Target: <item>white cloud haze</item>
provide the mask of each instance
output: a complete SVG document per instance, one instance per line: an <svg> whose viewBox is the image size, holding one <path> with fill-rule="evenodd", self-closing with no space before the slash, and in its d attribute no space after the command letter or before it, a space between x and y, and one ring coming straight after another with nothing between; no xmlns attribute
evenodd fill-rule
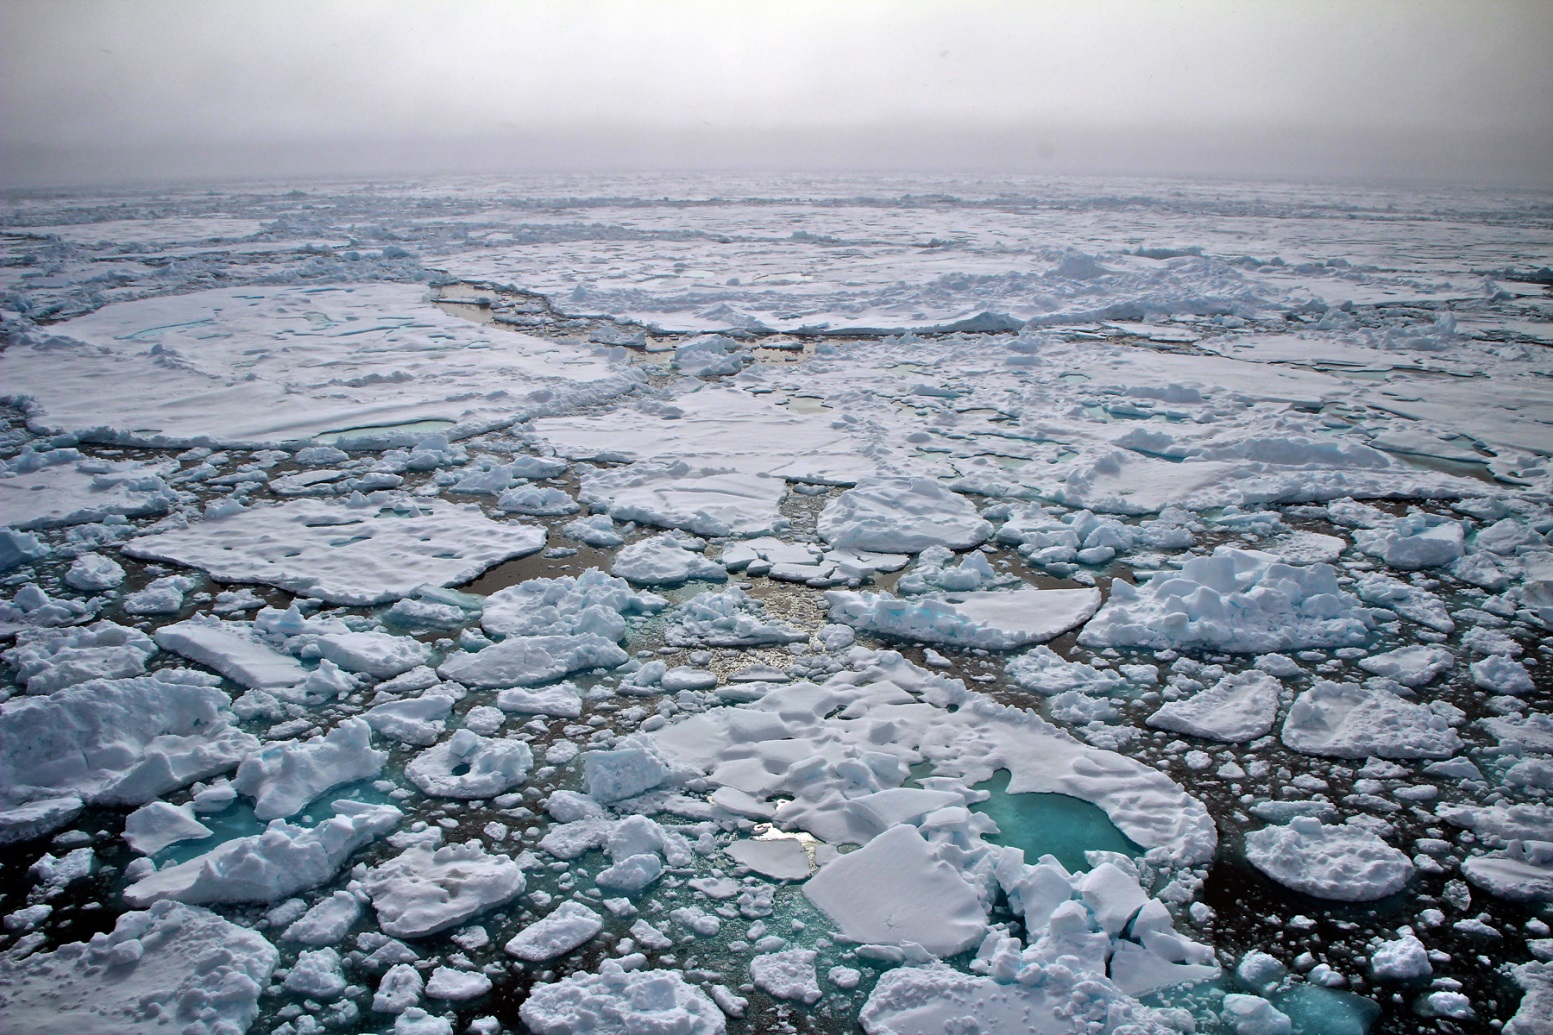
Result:
<svg viewBox="0 0 1553 1035"><path fill-rule="evenodd" d="M926 170L1362 177L1535 183L1553 179L1553 4L1542 2L1140 2L673 2L99 2L6 0L0 4L1 175L7 185L125 179L354 173L651 169Z"/></svg>

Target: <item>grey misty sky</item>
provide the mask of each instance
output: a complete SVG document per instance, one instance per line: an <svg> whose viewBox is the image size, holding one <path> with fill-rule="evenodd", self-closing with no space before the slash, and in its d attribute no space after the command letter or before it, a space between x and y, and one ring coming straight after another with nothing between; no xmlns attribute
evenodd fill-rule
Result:
<svg viewBox="0 0 1553 1035"><path fill-rule="evenodd" d="M243 2L0 0L0 175L7 184L318 173L701 169L994 171L1405 178L1553 185L1553 4L1544 0L1317 2L1313 0L1124 0L739 2L587 0L572 2Z"/></svg>

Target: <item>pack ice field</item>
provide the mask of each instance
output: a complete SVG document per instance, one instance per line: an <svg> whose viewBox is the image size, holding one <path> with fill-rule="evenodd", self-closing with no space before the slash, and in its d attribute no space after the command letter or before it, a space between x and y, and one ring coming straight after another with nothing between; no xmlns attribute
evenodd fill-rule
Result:
<svg viewBox="0 0 1553 1035"><path fill-rule="evenodd" d="M0 212L0 1029L22 1032L339 1033L1214 1033L1553 1032L1553 197L1537 193L1084 180L621 178L260 184L242 188L13 194Z"/></svg>

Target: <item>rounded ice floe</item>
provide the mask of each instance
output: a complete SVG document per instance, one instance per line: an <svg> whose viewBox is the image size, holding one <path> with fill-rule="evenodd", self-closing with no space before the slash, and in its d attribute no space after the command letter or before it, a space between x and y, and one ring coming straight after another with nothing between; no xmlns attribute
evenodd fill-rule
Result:
<svg viewBox="0 0 1553 1035"><path fill-rule="evenodd" d="M153 855L169 845L182 841L202 839L212 834L211 829L194 818L194 807L191 802L178 807L162 801L154 801L143 806L126 817L123 837L133 850L143 855Z"/></svg>
<svg viewBox="0 0 1553 1035"><path fill-rule="evenodd" d="M332 788L376 776L387 761L388 752L371 747L371 725L360 717L346 720L323 736L309 741L272 743L249 755L238 768L233 787L240 793L255 798L254 815L261 820L289 817Z"/></svg>
<svg viewBox="0 0 1553 1035"><path fill-rule="evenodd" d="M404 815L398 808L342 800L334 802L334 815L307 829L279 820L272 821L262 834L230 840L202 856L158 870L124 889L124 901L136 907L167 899L197 904L231 902L275 902L298 891L317 886L333 878L355 851L396 827Z"/></svg>
<svg viewBox="0 0 1553 1035"><path fill-rule="evenodd" d="M1224 997L1221 1015L1226 1025L1234 1035L1289 1035L1292 1030L1291 1018L1275 1008L1273 1004L1259 996L1231 993Z"/></svg>
<svg viewBox="0 0 1553 1035"><path fill-rule="evenodd" d="M451 928L482 912L510 901L523 891L526 883L516 862L505 856L487 854L476 840L434 849L416 845L370 871L362 883L376 910L381 931L393 937L418 938Z"/></svg>
<svg viewBox="0 0 1553 1035"><path fill-rule="evenodd" d="M133 557L171 562L204 569L216 581L270 584L305 597L350 605L372 605L407 596L426 585L449 586L468 582L493 565L541 550L547 536L543 528L489 519L475 504L457 505L435 499L418 501L405 511L373 505L357 506L347 501L300 500L277 505L259 505L177 529L130 540L122 549Z"/></svg>
<svg viewBox="0 0 1553 1035"><path fill-rule="evenodd" d="M1423 705L1410 703L1384 689L1322 680L1294 700L1284 721L1281 738L1288 747L1305 754L1350 758L1447 758L1463 748L1462 741L1446 720Z"/></svg>
<svg viewBox="0 0 1553 1035"><path fill-rule="evenodd" d="M497 698L497 707L505 712L575 718L581 714L581 695L574 684L567 682L535 689L518 687L501 690Z"/></svg>
<svg viewBox="0 0 1553 1035"><path fill-rule="evenodd" d="M1405 934L1395 940L1381 943L1371 954L1371 969L1374 977L1380 980L1407 981L1432 976L1432 967L1426 948L1418 938L1411 934Z"/></svg>
<svg viewBox="0 0 1553 1035"><path fill-rule="evenodd" d="M312 640L322 656L346 671L365 674L380 679L391 678L425 664L431 653L430 646L409 637L368 631L328 633Z"/></svg>
<svg viewBox="0 0 1553 1035"><path fill-rule="evenodd" d="M1401 890L1414 876L1414 867L1407 856L1364 827L1349 825L1325 825L1313 817L1298 817L1285 826L1272 826L1245 835L1247 861L1278 883L1314 897L1351 902L1378 900Z"/></svg>
<svg viewBox="0 0 1553 1035"><path fill-rule="evenodd" d="M525 779L533 763L531 748L522 741L481 737L467 729L460 729L447 740L418 754L405 768L406 777L429 796L462 799L480 799L494 797L512 789Z"/></svg>
<svg viewBox="0 0 1553 1035"><path fill-rule="evenodd" d="M356 896L346 891L336 891L318 902L287 927L282 936L284 940L319 946L339 944L361 916L362 905Z"/></svg>
<svg viewBox="0 0 1553 1035"><path fill-rule="evenodd" d="M935 545L957 550L973 547L991 537L994 528L978 514L972 502L930 478L887 478L862 482L830 501L819 517L818 528L820 535L833 546L865 551L917 553Z"/></svg>
<svg viewBox="0 0 1553 1035"><path fill-rule="evenodd" d="M651 537L626 546L616 556L610 572L634 583L644 585L674 585L691 580L725 581L729 575L722 565L707 558L696 549L689 548L674 536L665 534Z"/></svg>
<svg viewBox="0 0 1553 1035"><path fill-rule="evenodd" d="M527 962L542 962L570 952L589 941L602 930L603 920L598 914L577 902L566 901L545 917L526 927L504 945L505 952Z"/></svg>
<svg viewBox="0 0 1553 1035"><path fill-rule="evenodd" d="M387 701L368 710L361 718L379 735L406 745L425 747L434 744L442 732L455 702L451 697L438 694L426 694L420 697Z"/></svg>
<svg viewBox="0 0 1553 1035"><path fill-rule="evenodd" d="M184 1035L229 1035L247 1030L258 1015L258 999L268 986L279 955L261 934L227 921L205 909L164 901L145 911L121 914L112 932L5 963L4 995L0 997L0 1029L16 1033L112 1032L116 1035L146 1035L176 1031Z"/></svg>
<svg viewBox="0 0 1553 1035"><path fill-rule="evenodd" d="M1265 553L1219 546L1211 556L1190 558L1179 573L1163 572L1137 588L1119 579L1112 582L1110 599L1081 632L1078 641L1087 647L1126 646L1173 648L1198 646L1231 651L1261 653L1309 647L1358 645L1365 642L1371 622L1368 612L1354 597L1339 588L1333 568L1323 564L1292 567Z"/></svg>
<svg viewBox="0 0 1553 1035"><path fill-rule="evenodd" d="M756 956L750 962L751 979L755 985L776 999L812 1004L818 1001L821 995L815 963L818 954L813 950L792 949Z"/></svg>
<svg viewBox="0 0 1553 1035"><path fill-rule="evenodd" d="M1053 1033L1086 1030L1129 1030L1156 1035L1183 1030L1179 1017L1154 1011L1125 995L1102 975L1060 967L1031 966L1026 973L1037 980L1028 983L967 974L937 961L926 966L897 967L882 974L858 1017L863 1030L871 1035L931 1035L958 1030L992 1033Z"/></svg>
<svg viewBox="0 0 1553 1035"><path fill-rule="evenodd" d="M616 961L605 961L597 974L574 974L558 982L535 985L520 1011L521 1020L538 1035L570 1035L585 1030L596 1035L633 1035L638 1032L671 1031L678 1035L720 1035L727 1030L724 1015L713 1000L676 970L626 970Z"/></svg>
<svg viewBox="0 0 1553 1035"><path fill-rule="evenodd" d="M507 638L520 636L593 634L614 641L623 640L626 630L625 615L644 614L662 609L662 598L650 593L636 594L624 579L614 578L594 567L577 576L531 579L497 591L486 598L480 625L492 636Z"/></svg>
<svg viewBox="0 0 1553 1035"><path fill-rule="evenodd" d="M1497 694L1518 695L1529 693L1535 689L1534 683L1524 664L1501 655L1493 655L1470 664L1470 672L1474 686Z"/></svg>
<svg viewBox="0 0 1553 1035"><path fill-rule="evenodd" d="M212 685L216 677L176 670L162 670L152 675L120 680L93 680L45 696L11 700L0 713L0 804L12 805L38 799L75 795L89 804L141 805L188 784L230 769L260 744L257 739L232 727L229 696Z"/></svg>
<svg viewBox="0 0 1553 1035"><path fill-rule="evenodd" d="M1388 566L1396 569L1409 570L1437 567L1450 563L1464 554L1464 529L1459 522L1435 518L1421 513L1400 518L1389 528L1362 530L1355 534L1355 544L1362 551L1381 558Z"/></svg>
<svg viewBox="0 0 1553 1035"><path fill-rule="evenodd" d="M734 647L782 644L807 641L807 634L784 623L770 620L763 605L741 588L704 592L670 611L665 637L668 645L685 647L704 646Z"/></svg>
<svg viewBox="0 0 1553 1035"><path fill-rule="evenodd" d="M288 991L302 996L328 1002L341 994L348 985L341 966L341 959L336 949L324 947L301 952L283 982L283 987Z"/></svg>
<svg viewBox="0 0 1553 1035"><path fill-rule="evenodd" d="M461 652L448 656L436 671L445 678L477 688L494 689L543 684L582 670L597 668L615 668L629 660L629 656L613 641L594 634L557 636L515 636L473 653Z"/></svg>
<svg viewBox="0 0 1553 1035"><path fill-rule="evenodd" d="M1454 658L1450 652L1440 647L1414 644L1387 652L1360 659L1358 663L1361 668L1370 673L1393 679L1405 686L1415 688L1425 685L1444 672L1449 671L1454 667Z"/></svg>
<svg viewBox="0 0 1553 1035"><path fill-rule="evenodd" d="M118 587L126 578L124 569L114 559L95 553L87 553L77 556L65 576L65 583L73 588L87 592L100 592Z"/></svg>
<svg viewBox="0 0 1553 1035"><path fill-rule="evenodd" d="M1553 841L1529 840L1511 840L1503 851L1474 856L1462 863L1463 874L1475 885L1499 897L1520 901L1553 901Z"/></svg>
<svg viewBox="0 0 1553 1035"><path fill-rule="evenodd" d="M1100 591L1092 589L1019 590L936 594L902 599L888 593L827 591L831 620L864 631L921 642L972 648L1006 650L1051 639L1084 623L1100 608Z"/></svg>
<svg viewBox="0 0 1553 1035"><path fill-rule="evenodd" d="M562 516L577 513L580 509L579 504L563 490L549 486L527 485L506 489L497 500L497 508L504 512L534 516Z"/></svg>
<svg viewBox="0 0 1553 1035"><path fill-rule="evenodd" d="M610 518L618 522L632 521L664 528L673 528L707 536L756 536L787 529L788 522L779 509L786 492L786 481L761 471L748 473L725 468L697 467L680 461L669 463L640 462L624 467L589 472L583 479L579 495L582 500L608 512Z"/></svg>
<svg viewBox="0 0 1553 1035"><path fill-rule="evenodd" d="M707 335L690 339L676 346L672 361L674 368L683 374L699 377L712 377L736 374L752 360L749 354L741 350L737 342L723 335Z"/></svg>
<svg viewBox="0 0 1553 1035"><path fill-rule="evenodd" d="M807 850L802 842L794 838L782 837L763 840L757 839L740 839L729 845L724 851L737 862L773 880L805 880L810 876L811 868Z"/></svg>
<svg viewBox="0 0 1553 1035"><path fill-rule="evenodd" d="M489 992L492 987L492 980L484 974L477 971L459 970L448 967L437 967L426 984L425 993L432 998L453 1001L461 1001L476 998Z"/></svg>
<svg viewBox="0 0 1553 1035"><path fill-rule="evenodd" d="M584 518L580 518L569 523L562 528L562 535L596 548L607 549L617 547L624 543L624 539L615 530L613 520L606 514L595 514Z"/></svg>
<svg viewBox="0 0 1553 1035"><path fill-rule="evenodd" d="M1212 687L1185 699L1165 703L1148 718L1147 723L1153 727L1224 742L1241 743L1266 735L1272 728L1276 716L1281 683L1268 673L1252 670L1225 677Z"/></svg>

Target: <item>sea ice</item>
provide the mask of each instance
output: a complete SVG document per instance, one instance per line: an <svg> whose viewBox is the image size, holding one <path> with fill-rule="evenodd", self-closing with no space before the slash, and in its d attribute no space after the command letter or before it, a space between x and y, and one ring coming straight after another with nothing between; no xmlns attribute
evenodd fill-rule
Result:
<svg viewBox="0 0 1553 1035"><path fill-rule="evenodd" d="M1161 573L1139 588L1119 579L1112 582L1110 599L1081 632L1078 641L1085 646L1201 647L1242 652L1263 653L1308 647L1357 645L1365 642L1371 622L1365 608L1339 588L1332 567L1325 565L1290 566L1264 553L1221 546L1210 556L1189 559L1179 573Z"/></svg>
<svg viewBox="0 0 1553 1035"><path fill-rule="evenodd" d="M128 679L89 681L46 696L9 701L0 713L0 802L8 807L39 799L73 795L90 804L142 805L187 784L229 770L259 745L256 739L231 725L230 700L224 692L208 684L215 678L176 670L162 670L152 675Z"/></svg>
<svg viewBox="0 0 1553 1035"><path fill-rule="evenodd" d="M947 489L935 480L923 478L883 478L861 483L828 503L819 518L819 533L833 546L861 551L915 553L936 545L959 550L975 546L992 536L992 526L978 514L968 499Z"/></svg>
<svg viewBox="0 0 1553 1035"><path fill-rule="evenodd" d="M1446 719L1423 705L1412 704L1384 689L1319 679L1312 688L1295 699L1283 723L1282 740L1289 747L1304 754L1354 758L1374 756L1386 758L1447 758L1463 748L1461 740Z"/></svg>
<svg viewBox="0 0 1553 1035"><path fill-rule="evenodd" d="M1316 897L1348 902L1368 901L1382 898L1400 891L1414 876L1414 867L1405 854L1388 845L1373 832L1356 825L1326 825L1314 817L1297 817L1284 827L1269 827L1246 834L1246 858L1259 870L1285 886Z"/></svg>
<svg viewBox="0 0 1553 1035"><path fill-rule="evenodd" d="M569 901L563 903L547 916L526 927L506 943L504 948L507 953L527 962L536 963L555 958L573 950L590 940L602 930L603 922L597 913L576 902Z"/></svg>
<svg viewBox="0 0 1553 1035"><path fill-rule="evenodd" d="M1098 589L1026 589L1009 591L947 593L901 598L888 593L827 591L830 620L865 631L903 639L961 647L1006 650L1049 640L1086 622L1101 605Z"/></svg>
<svg viewBox="0 0 1553 1035"><path fill-rule="evenodd" d="M46 952L0 963L0 1029L44 1035L73 1035L93 1031L148 1035L175 1030L184 1035L223 1035L245 1031L258 1015L258 1004L279 958L275 949L262 935L227 921L208 910L170 902L159 902L148 910L120 915L112 932Z"/></svg>
<svg viewBox="0 0 1553 1035"><path fill-rule="evenodd" d="M522 741L481 737L467 729L460 729L445 741L421 752L405 767L405 776L428 796L462 799L479 799L495 797L512 789L525 779L533 763L532 750Z"/></svg>
<svg viewBox="0 0 1553 1035"><path fill-rule="evenodd" d="M361 717L345 720L323 736L301 743L293 741L269 744L248 755L239 766L231 785L239 792L254 798L254 816L262 821L293 816L332 788L377 776L388 759L388 752L371 747L371 725Z"/></svg>
<svg viewBox="0 0 1553 1035"><path fill-rule="evenodd" d="M362 886L372 900L382 932L397 938L419 938L453 927L482 912L510 901L524 891L525 881L517 863L508 857L486 853L478 841L452 844L433 849L417 845L369 871Z"/></svg>
<svg viewBox="0 0 1553 1035"><path fill-rule="evenodd" d="M951 956L979 943L987 930L987 912L980 896L953 865L945 861L913 825L903 824L888 829L857 851L838 857L821 868L804 886L804 895L835 922L840 933L850 941L896 945L914 943L936 956Z"/></svg>
<svg viewBox="0 0 1553 1035"><path fill-rule="evenodd" d="M476 506L429 500L409 505L408 513L392 507L354 506L347 502L299 500L281 504L258 504L176 529L131 539L123 548L127 555L203 568L217 582L264 582L296 594L341 604L372 605L411 595L423 585L448 586L468 582L493 565L539 551L546 541L544 528L491 520Z"/></svg>
<svg viewBox="0 0 1553 1035"><path fill-rule="evenodd" d="M618 962L606 960L597 974L577 973L553 983L535 985L519 1011L524 1023L539 1035L574 1035L585 1030L594 1035L634 1035L639 1032L672 1032L676 1035L721 1035L726 1029L724 1014L706 994L672 970L624 970Z"/></svg>
<svg viewBox="0 0 1553 1035"><path fill-rule="evenodd" d="M624 467L591 471L583 478L579 494L580 500L606 512L616 522L633 521L665 528L675 528L705 536L756 536L785 529L788 524L778 508L787 491L785 481L762 472L751 473L708 467L693 467L687 463L637 463Z"/></svg>
<svg viewBox="0 0 1553 1035"><path fill-rule="evenodd" d="M137 908L168 899L197 904L237 902L274 902L303 889L314 887L331 879L355 851L396 827L404 814L397 808L342 800L334 803L334 815L307 829L280 820L273 820L263 833L226 842L207 854L161 869L131 884L124 892L125 901Z"/></svg>
<svg viewBox="0 0 1553 1035"><path fill-rule="evenodd" d="M615 668L629 660L629 656L613 642L595 634L555 636L517 636L486 647L474 653L460 652L448 656L436 671L445 678L475 687L495 689L543 684L583 670Z"/></svg>
<svg viewBox="0 0 1553 1035"><path fill-rule="evenodd" d="M620 550L611 568L613 574L640 585L676 585L690 580L725 581L728 573L720 564L707 558L697 549L689 547L673 535L663 534L640 540Z"/></svg>
<svg viewBox="0 0 1553 1035"><path fill-rule="evenodd" d="M1280 685L1277 679L1261 671L1247 671L1226 677L1212 687L1183 700L1167 702L1149 716L1147 723L1153 727L1224 742L1241 743L1266 735L1272 728L1278 708Z"/></svg>

